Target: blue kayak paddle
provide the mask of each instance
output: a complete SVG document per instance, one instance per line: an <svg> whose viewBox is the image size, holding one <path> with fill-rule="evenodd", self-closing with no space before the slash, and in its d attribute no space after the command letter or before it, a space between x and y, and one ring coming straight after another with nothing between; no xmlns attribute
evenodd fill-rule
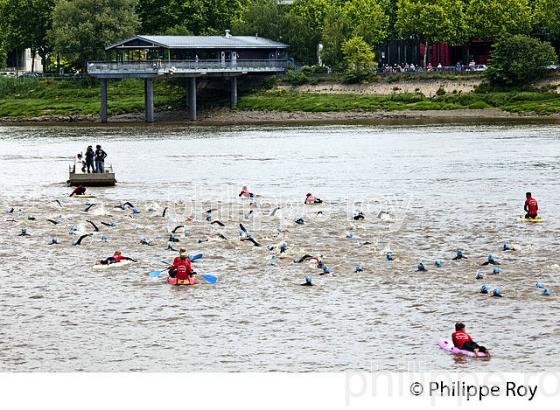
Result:
<svg viewBox="0 0 560 410"><path fill-rule="evenodd" d="M205 281L210 284L213 284L217 282L217 277L212 275L205 274L201 274L202 278L204 278Z"/></svg>
<svg viewBox="0 0 560 410"><path fill-rule="evenodd" d="M150 272L149 273L149 277L153 278L160 277L161 273L166 269L159 269L161 270L157 270Z"/></svg>

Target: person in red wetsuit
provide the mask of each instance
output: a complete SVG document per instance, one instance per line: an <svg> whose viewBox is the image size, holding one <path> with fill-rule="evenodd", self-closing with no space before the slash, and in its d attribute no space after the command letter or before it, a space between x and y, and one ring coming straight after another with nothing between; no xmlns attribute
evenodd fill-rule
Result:
<svg viewBox="0 0 560 410"><path fill-rule="evenodd" d="M86 189L84 186L80 185L76 187L69 196L78 195L84 195L86 191Z"/></svg>
<svg viewBox="0 0 560 410"><path fill-rule="evenodd" d="M469 334L465 330L465 324L459 322L455 324L455 331L452 335L452 340L455 347L459 349L474 352L477 357L480 352L485 353L490 357L490 352L483 346L479 345L473 341Z"/></svg>
<svg viewBox="0 0 560 410"><path fill-rule="evenodd" d="M122 255L121 251L117 250L112 254L114 255L103 260L98 261L97 264L106 265L112 264L114 263L118 263L124 260L127 260L135 262L137 261L133 259Z"/></svg>
<svg viewBox="0 0 560 410"><path fill-rule="evenodd" d="M532 219L537 218L538 208L538 204L536 199L532 197L532 196L531 192L527 192L526 195L526 200L524 205L524 209L526 213L525 218L530 218Z"/></svg>
<svg viewBox="0 0 560 410"><path fill-rule="evenodd" d="M190 260L188 256L185 248L181 248L179 256L175 258L172 264L169 268L169 276L172 278L176 278L175 284L179 285L183 284L187 285L193 285L197 283L194 277L195 273L192 269Z"/></svg>

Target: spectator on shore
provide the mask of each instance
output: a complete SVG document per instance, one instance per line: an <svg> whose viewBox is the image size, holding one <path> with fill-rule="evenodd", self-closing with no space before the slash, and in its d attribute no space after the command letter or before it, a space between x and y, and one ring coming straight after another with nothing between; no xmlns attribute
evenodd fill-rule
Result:
<svg viewBox="0 0 560 410"><path fill-rule="evenodd" d="M437 67L437 71L443 71L443 67L441 63L438 63Z"/></svg>
<svg viewBox="0 0 560 410"><path fill-rule="evenodd" d="M416 68L414 64L412 62L410 65L410 70L411 72L415 72L416 70Z"/></svg>
<svg viewBox="0 0 560 410"><path fill-rule="evenodd" d="M429 62L426 68L427 68L427 71L430 72L433 70L433 66L432 66L431 62Z"/></svg>
<svg viewBox="0 0 560 410"><path fill-rule="evenodd" d="M474 71L475 70L475 66L476 64L474 60L472 58L471 61L469 63L469 69L470 71Z"/></svg>
<svg viewBox="0 0 560 410"><path fill-rule="evenodd" d="M457 72L461 72L462 70L462 64L461 62L457 62L455 69Z"/></svg>

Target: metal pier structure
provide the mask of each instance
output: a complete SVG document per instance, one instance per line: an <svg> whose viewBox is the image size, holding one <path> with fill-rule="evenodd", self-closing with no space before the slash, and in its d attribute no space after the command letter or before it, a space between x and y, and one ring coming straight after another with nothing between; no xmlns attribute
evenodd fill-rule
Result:
<svg viewBox="0 0 560 410"><path fill-rule="evenodd" d="M117 57L112 61L92 61L87 63L87 72L91 76L99 79L101 84L101 122L106 124L108 117L107 102L108 98L107 85L109 79L135 78L144 80L144 94L145 122L154 122L154 80L159 78L182 77L186 79L186 102L190 120L196 121L197 79L204 77L220 77L229 79L231 107L235 107L237 103L238 87L238 77L252 74L273 75L284 71L288 64L286 44L255 36L232 36L227 30L225 36L145 36L139 35L109 46L105 49Z"/></svg>

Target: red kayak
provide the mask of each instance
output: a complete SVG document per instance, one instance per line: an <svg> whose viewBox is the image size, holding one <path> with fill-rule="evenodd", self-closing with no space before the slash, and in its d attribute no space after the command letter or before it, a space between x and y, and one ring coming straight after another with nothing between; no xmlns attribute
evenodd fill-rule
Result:
<svg viewBox="0 0 560 410"><path fill-rule="evenodd" d="M194 277L190 277L187 279L180 279L169 277L167 279L167 283L171 285L178 286L182 286L195 285L198 283Z"/></svg>

